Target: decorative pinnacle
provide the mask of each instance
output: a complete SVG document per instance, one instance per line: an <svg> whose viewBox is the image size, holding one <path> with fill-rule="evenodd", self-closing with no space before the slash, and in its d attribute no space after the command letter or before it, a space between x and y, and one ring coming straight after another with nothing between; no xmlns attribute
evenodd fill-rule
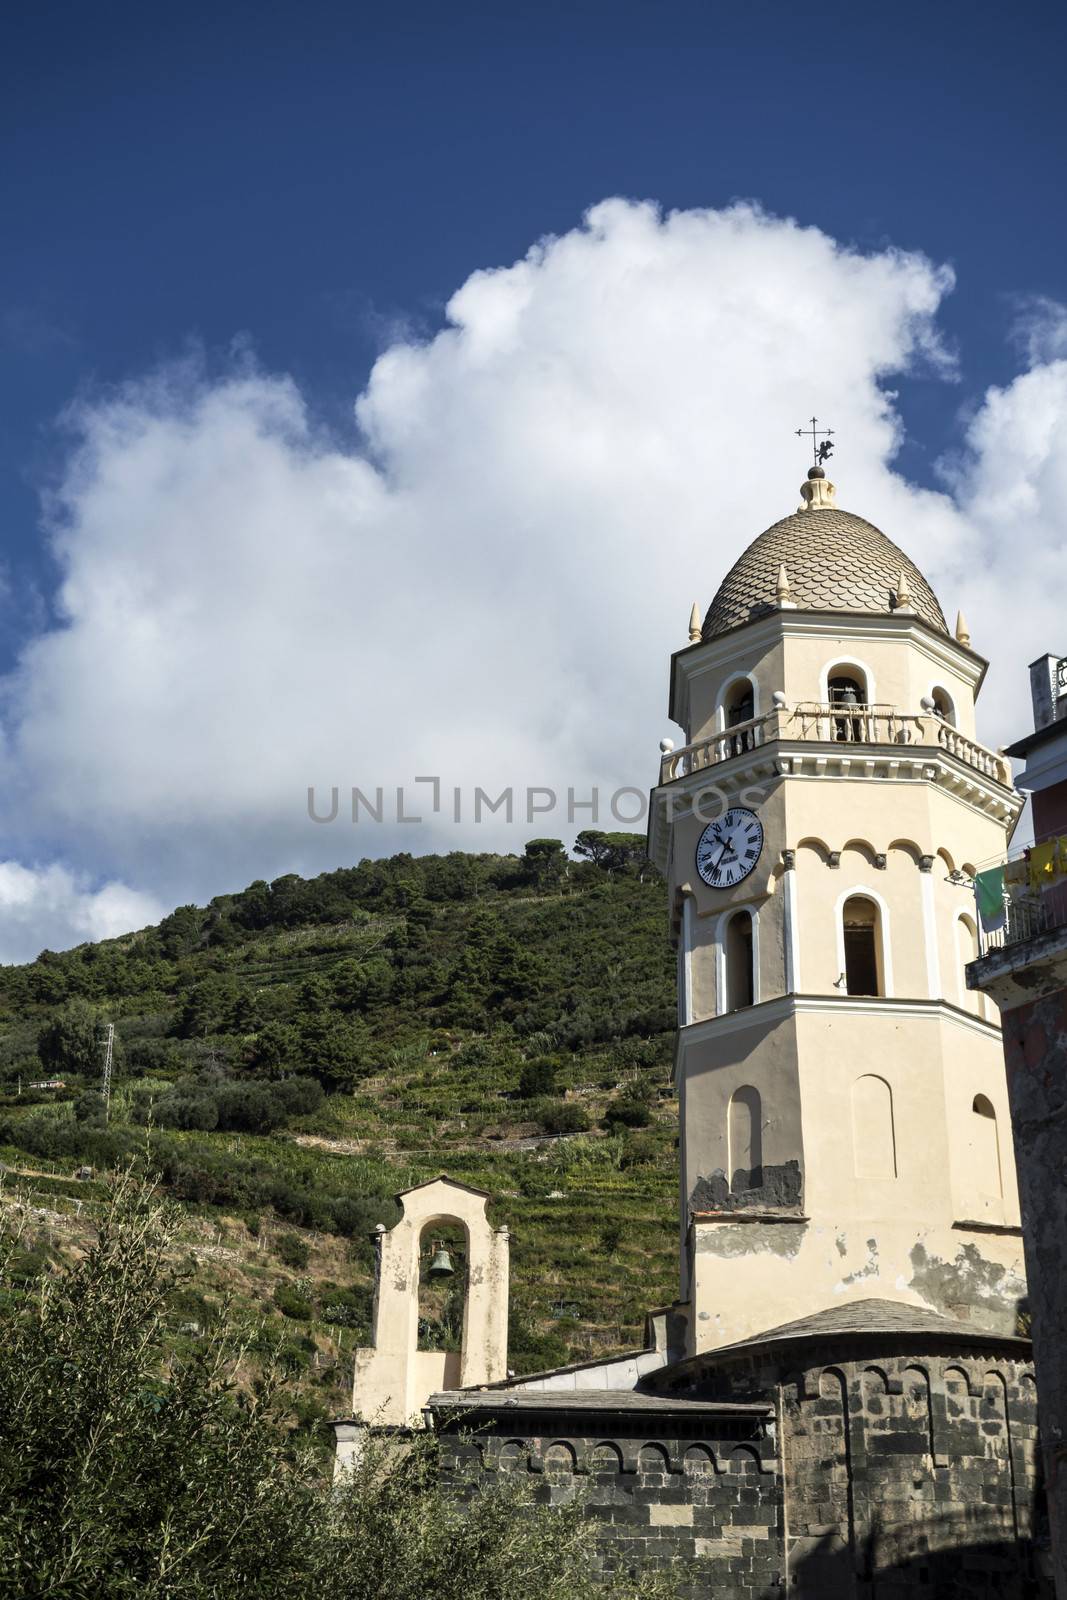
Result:
<svg viewBox="0 0 1067 1600"><path fill-rule="evenodd" d="M959 609L955 629L955 638L961 645L970 646L971 642L971 635L963 612Z"/></svg>
<svg viewBox="0 0 1067 1600"><path fill-rule="evenodd" d="M814 415L810 420L810 427L795 430L798 437L811 437L813 452L813 466L819 469L833 452L834 446L830 441L835 431L829 428L821 430L817 430L817 419Z"/></svg>
<svg viewBox="0 0 1067 1600"><path fill-rule="evenodd" d="M902 569L900 573L893 605L893 610L909 612L913 610L906 572Z"/></svg>
<svg viewBox="0 0 1067 1600"><path fill-rule="evenodd" d="M780 566L776 586L776 603L780 609L795 609L796 605L790 598L791 590L786 566L783 562Z"/></svg>
<svg viewBox="0 0 1067 1600"><path fill-rule="evenodd" d="M689 621L689 637L690 643L695 643L700 641L702 636L702 630L700 616L697 603L694 602L692 608Z"/></svg>

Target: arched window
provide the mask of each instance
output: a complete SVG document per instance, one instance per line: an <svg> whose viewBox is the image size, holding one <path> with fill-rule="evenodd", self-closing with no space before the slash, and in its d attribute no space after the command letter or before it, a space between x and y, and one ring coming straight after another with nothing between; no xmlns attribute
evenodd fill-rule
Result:
<svg viewBox="0 0 1067 1600"><path fill-rule="evenodd" d="M728 730L749 722L755 717L755 695L752 680L743 677L730 686L723 698L723 708L724 726ZM753 747L754 738L752 729L746 729L728 741L729 754L738 754Z"/></svg>
<svg viewBox="0 0 1067 1600"><path fill-rule="evenodd" d="M977 1192L983 1198L1001 1198L1003 1194L998 1132L995 1110L990 1100L983 1094L976 1094L973 1100L970 1124L969 1164Z"/></svg>
<svg viewBox="0 0 1067 1600"><path fill-rule="evenodd" d="M459 1222L441 1220L427 1225L420 1239L419 1258L419 1304L417 1348L424 1351L461 1351L463 1345L465 1308L467 1287L467 1244L465 1230Z"/></svg>
<svg viewBox="0 0 1067 1600"><path fill-rule="evenodd" d="M867 703L867 689L864 674L857 668L850 667L831 670L827 682L829 704L838 713L853 707L864 707ZM838 742L862 742L864 725L862 716L835 714L832 719L832 735Z"/></svg>
<svg viewBox="0 0 1067 1600"><path fill-rule="evenodd" d="M753 922L749 911L742 909L732 914L726 925L724 943L725 971L725 1009L731 1012L754 1004Z"/></svg>
<svg viewBox="0 0 1067 1600"><path fill-rule="evenodd" d="M873 900L861 895L853 895L847 899L842 909L844 961L847 994L851 996L881 996L885 993L882 942L879 908Z"/></svg>
<svg viewBox="0 0 1067 1600"><path fill-rule="evenodd" d="M728 1106L728 1137L730 1184L733 1193L763 1187L762 1127L762 1106L760 1093L754 1086L744 1085L734 1091Z"/></svg>
<svg viewBox="0 0 1067 1600"><path fill-rule="evenodd" d="M937 685L931 692L931 699L933 703L935 715L952 727L956 726L956 715L953 700L946 690Z"/></svg>
<svg viewBox="0 0 1067 1600"><path fill-rule="evenodd" d="M853 1083L852 1102L854 1169L857 1178L892 1179L897 1176L892 1092L889 1083L879 1076L868 1074L860 1077Z"/></svg>

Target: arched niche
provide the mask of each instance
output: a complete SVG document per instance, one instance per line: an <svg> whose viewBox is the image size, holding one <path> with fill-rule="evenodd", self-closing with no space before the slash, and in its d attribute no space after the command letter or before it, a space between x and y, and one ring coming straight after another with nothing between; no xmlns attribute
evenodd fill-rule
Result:
<svg viewBox="0 0 1067 1600"><path fill-rule="evenodd" d="M980 1198L998 1200L1003 1199L1003 1184L997 1116L991 1100L983 1092L973 1096L969 1118L966 1161L975 1191Z"/></svg>
<svg viewBox="0 0 1067 1600"><path fill-rule="evenodd" d="M891 1180L897 1177L897 1158L892 1089L886 1079L874 1074L863 1074L854 1081L851 1094L854 1164L855 1177L863 1179Z"/></svg>
<svg viewBox="0 0 1067 1600"><path fill-rule="evenodd" d="M758 1089L751 1085L742 1085L732 1093L728 1108L728 1141L730 1184L732 1192L740 1192L761 1188L763 1184L762 1117L762 1099Z"/></svg>
<svg viewBox="0 0 1067 1600"><path fill-rule="evenodd" d="M956 968L958 1001L961 1007L981 1016L986 1016L984 995L968 988L966 981L966 966L981 955L981 947L976 919L968 912L959 911L954 920L954 932L956 947Z"/></svg>

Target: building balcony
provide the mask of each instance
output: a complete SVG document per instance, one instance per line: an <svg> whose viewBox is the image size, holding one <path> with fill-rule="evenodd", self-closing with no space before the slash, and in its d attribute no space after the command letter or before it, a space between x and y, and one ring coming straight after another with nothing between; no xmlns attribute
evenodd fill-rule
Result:
<svg viewBox="0 0 1067 1600"><path fill-rule="evenodd" d="M804 701L791 706L777 705L762 715L665 754L661 761L660 784L668 784L755 752L772 743L830 746L849 771L855 758L869 757L876 751L898 757L932 750L949 756L978 775L1010 789L1013 785L1009 759L970 739L940 717L929 713L912 714L890 705L843 705Z"/></svg>
<svg viewBox="0 0 1067 1600"><path fill-rule="evenodd" d="M1003 862L985 868L979 873L975 883L982 956L997 951L1014 950L1018 956L1017 947L1039 943L1043 946L1060 933L1067 934L1067 841L1067 837L1011 853Z"/></svg>

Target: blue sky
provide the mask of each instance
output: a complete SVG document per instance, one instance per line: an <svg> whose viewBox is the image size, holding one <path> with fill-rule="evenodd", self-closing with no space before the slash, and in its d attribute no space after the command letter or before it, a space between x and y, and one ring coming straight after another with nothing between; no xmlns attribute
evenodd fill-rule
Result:
<svg viewBox="0 0 1067 1600"><path fill-rule="evenodd" d="M1067 226L1058 200L1067 127L1062 111L1063 8L1050 5L649 4L340 6L308 0L298 5L33 6L7 16L0 100L4 248L0 262L0 512L6 580L0 667L7 672L9 810L0 852L35 874L62 869L83 897L122 884L148 905L207 895L246 875L319 866L396 846L396 839L308 841L290 816L209 802L192 818L200 848L167 821L166 869L144 804L39 806L64 769L40 755L63 731L41 713L66 692L39 664L95 583L142 562L134 543L95 567L92 498L102 452L120 482L113 401L198 429L240 371L299 396L303 451L371 459L395 472L408 434L391 400L376 430L358 432L352 409L383 352L434 350L450 297L474 274L520 262L539 238L580 232L585 210L613 196L650 201L664 211L721 212L739 198L815 230L860 260L889 263L899 251L951 270L924 311L941 351L931 360L928 337L873 334L864 395L891 393L892 430L838 413L840 474L868 484L868 515L898 492L951 494L953 516L986 502L1003 416L987 407L991 385L1013 399L1010 438L1057 426ZM719 342L708 351L707 455L773 461L786 511L795 491L789 430L745 389L743 364L712 374ZM821 371L852 286L848 272L830 275L789 331L789 402L800 414L853 403ZM597 663L575 656L570 712L516 678L511 704L529 706L528 731L581 723ZM174 463L153 473L138 514L144 560L177 533L165 484L188 481ZM704 604L754 518L708 552L676 602L687 613L693 587ZM126 712L118 697L68 714L103 746ZM87 925L38 918L31 892L25 939L71 937ZM1025 699L1004 678L1000 738L1025 727ZM402 696L373 723L393 747L407 743ZM667 641L651 621L647 666L663 699ZM108 780L79 756L67 770L71 787L95 794ZM946 536L944 571L965 587L975 563ZM333 775L309 757L287 779L293 794ZM171 728L176 751L211 711L203 699ZM1011 388L1035 360L1047 378L1040 397ZM761 358L772 371L785 322L775 312ZM791 262L784 250L776 293L789 303ZM969 463L963 488L944 477L962 451ZM333 762L342 784L367 751ZM250 523L239 546L254 562L258 528ZM81 575L57 613L57 583ZM472 842L419 835L415 848ZM1036 518L1056 542L1055 506ZM634 569L612 603L641 587ZM536 547L539 523L531 510L523 523ZM505 562L482 542L489 571ZM922 558L904 529L886 529ZM700 543L679 535L678 559ZM462 495L448 515L464 526Z"/></svg>

